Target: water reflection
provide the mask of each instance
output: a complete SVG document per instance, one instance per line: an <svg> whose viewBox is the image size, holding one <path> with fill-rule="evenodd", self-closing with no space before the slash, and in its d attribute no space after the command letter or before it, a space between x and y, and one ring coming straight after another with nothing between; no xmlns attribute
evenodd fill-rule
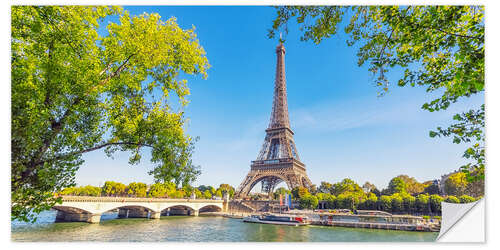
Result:
<svg viewBox="0 0 500 250"><path fill-rule="evenodd" d="M31 224L12 221L12 241L151 241L155 242L168 241L209 242L286 242L309 241L313 242L358 241L434 241L438 233L411 232L371 229L346 228L319 226L310 226L296 227L260 224L244 223L240 220L217 217L169 216L156 220L136 218L124 219L116 219L116 214L104 214L100 224L74 223L53 223L55 216L55 212L47 212L42 215L37 223Z"/></svg>

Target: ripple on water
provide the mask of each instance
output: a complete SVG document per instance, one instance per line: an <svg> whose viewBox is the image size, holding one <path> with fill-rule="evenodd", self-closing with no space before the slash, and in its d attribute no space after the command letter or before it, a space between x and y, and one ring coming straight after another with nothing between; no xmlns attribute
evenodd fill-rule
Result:
<svg viewBox="0 0 500 250"><path fill-rule="evenodd" d="M131 219L116 219L117 215L112 213L103 215L100 224L76 223L53 223L55 216L55 211L49 211L41 214L39 220L33 224L14 221L11 227L13 241L95 241L144 242L148 241L159 242L171 241L192 242L354 242L359 241L364 242L391 241L434 241L439 233L368 229L316 226L294 227L262 224L244 223L240 220L220 217L205 217L177 216L163 217L159 220L154 220L137 218Z"/></svg>

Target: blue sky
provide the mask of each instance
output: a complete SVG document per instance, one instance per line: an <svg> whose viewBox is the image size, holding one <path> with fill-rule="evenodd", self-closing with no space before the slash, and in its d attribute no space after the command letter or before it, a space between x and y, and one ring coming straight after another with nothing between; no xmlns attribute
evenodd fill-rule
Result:
<svg viewBox="0 0 500 250"><path fill-rule="evenodd" d="M317 186L322 181L336 182L348 177L361 184L368 180L380 188L386 187L390 179L399 174L407 174L421 181L435 179L458 168L465 161L460 157L467 146L451 143L451 139L430 138L428 134L431 129L449 124L453 114L484 104L484 95L478 95L458 102L445 111L431 113L420 109L421 105L440 93L426 93L423 88L399 87L392 85L389 93L382 97L377 97L378 89L374 86L372 77L365 67L357 67L356 48L346 46L344 34L325 40L319 45L300 41L297 27L291 24L286 43L286 72L289 110L292 129L295 133L295 142L301 159L306 165L309 177ZM267 31L276 12L272 7L125 7L133 14L158 12L165 20L174 15L182 28L189 28L194 25L201 44L206 51L211 67L206 81L198 77L188 77L191 92L190 103L185 111L189 121L187 129L190 135L199 137L193 158L194 163L201 166L202 174L194 184L216 185L227 183L237 187L250 169L250 161L255 160L263 142L271 111L276 57L274 50L278 40L267 38ZM79 185L100 185L108 179L128 183L133 181L152 182L152 177L146 173L152 168L145 156L140 165L128 166L128 153L117 153L113 158L107 158L102 150L84 155L85 162L78 171L76 180ZM397 79L401 72L395 71L390 74L391 79Z"/></svg>

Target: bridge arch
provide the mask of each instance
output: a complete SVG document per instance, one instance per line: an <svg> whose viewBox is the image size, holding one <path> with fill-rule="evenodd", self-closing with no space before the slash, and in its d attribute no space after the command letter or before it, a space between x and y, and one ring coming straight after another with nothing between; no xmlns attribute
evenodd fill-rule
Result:
<svg viewBox="0 0 500 250"><path fill-rule="evenodd" d="M54 210L66 213L76 213L91 214L92 212L82 208L70 206L63 206L57 205L59 206L55 206L51 208L54 209Z"/></svg>
<svg viewBox="0 0 500 250"><path fill-rule="evenodd" d="M199 213L208 212L221 212L223 210L222 207L221 207L217 205L209 204L211 205L206 205L202 207L199 209Z"/></svg>

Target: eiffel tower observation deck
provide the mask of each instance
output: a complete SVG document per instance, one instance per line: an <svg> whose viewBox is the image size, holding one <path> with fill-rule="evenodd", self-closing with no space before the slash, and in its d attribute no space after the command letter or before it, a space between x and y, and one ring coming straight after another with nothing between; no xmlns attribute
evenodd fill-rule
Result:
<svg viewBox="0 0 500 250"><path fill-rule="evenodd" d="M301 186L309 188L311 183L306 173L306 166L300 160L293 137L294 133L290 127L287 100L285 69L285 46L281 43L276 47L277 61L273 104L269 126L266 130L266 136L262 147L256 160L251 162L251 167L250 171L237 189L235 196L239 198L246 197L256 184L262 183L261 192L271 194L276 186L280 183L284 181L290 189Z"/></svg>

